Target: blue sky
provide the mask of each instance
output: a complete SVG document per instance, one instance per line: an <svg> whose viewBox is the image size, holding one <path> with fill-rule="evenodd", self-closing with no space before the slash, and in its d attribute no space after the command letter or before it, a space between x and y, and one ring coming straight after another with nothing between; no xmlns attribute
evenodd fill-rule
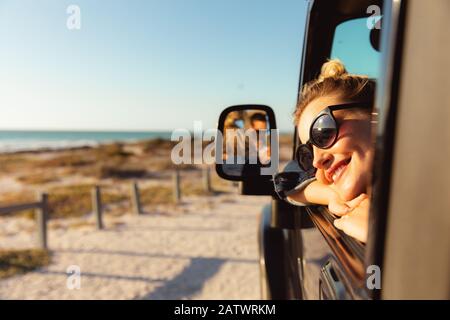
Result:
<svg viewBox="0 0 450 320"><path fill-rule="evenodd" d="M331 54L331 58L336 58L341 60L344 64L349 72L359 74L367 75L372 78L378 78L379 74L380 58L380 53L374 50L370 41L370 29L367 28L367 18L359 18L346 21L337 26L335 31Z"/></svg>
<svg viewBox="0 0 450 320"><path fill-rule="evenodd" d="M280 129L292 129L291 115L296 101L302 40L304 30L306 2L301 0L283 1L234 0L220 1L210 0L130 1L36 0L0 0L0 104L1 108L0 129L155 130L170 130L176 128L192 129L194 120L202 120L205 128L215 127L219 112L228 105L246 103L268 104L275 109ZM66 9L71 3L81 8L81 30L71 31L66 28Z"/></svg>

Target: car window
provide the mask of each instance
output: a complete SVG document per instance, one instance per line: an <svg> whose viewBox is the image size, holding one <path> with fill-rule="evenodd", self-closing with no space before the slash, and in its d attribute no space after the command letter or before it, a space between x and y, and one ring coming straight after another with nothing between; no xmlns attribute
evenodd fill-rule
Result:
<svg viewBox="0 0 450 320"><path fill-rule="evenodd" d="M370 27L367 18L358 18L345 21L338 25L335 30L331 50L330 59L338 59L342 62L349 73L361 75L365 75L373 79L378 79L380 74L379 70L381 57L380 52L376 50L372 44L374 35ZM361 231L360 225L355 224L353 227L351 237L347 237L346 232L339 231L339 239L348 244L347 248L354 248L350 250L354 253L358 252L362 250L361 243L357 242L352 239L356 235L355 230ZM329 224L330 226L334 225L332 217L323 212L326 219L330 219Z"/></svg>
<svg viewBox="0 0 450 320"><path fill-rule="evenodd" d="M343 22L336 27L334 35L331 54L330 58L334 59L338 59L342 61L350 73L361 74L367 75L371 78L378 78L380 62L380 52L374 49L370 40L370 35L372 30L368 26L368 18L358 18Z"/></svg>

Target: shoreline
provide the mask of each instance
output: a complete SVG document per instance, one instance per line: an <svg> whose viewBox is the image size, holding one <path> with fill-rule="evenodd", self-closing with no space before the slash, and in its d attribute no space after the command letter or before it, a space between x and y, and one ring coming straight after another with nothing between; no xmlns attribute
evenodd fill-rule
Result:
<svg viewBox="0 0 450 320"><path fill-rule="evenodd" d="M170 140L171 136L171 131L91 131L49 130L0 130L0 153L30 152L41 151L48 151L64 149L70 149L84 147L95 147L101 144L122 143L133 143L146 140L155 139L159 139Z"/></svg>
<svg viewBox="0 0 450 320"><path fill-rule="evenodd" d="M179 141L172 141L169 132L104 132L64 131L41 131L45 133L58 134L97 134L101 135L110 134L114 135L123 134L154 134L154 136L143 137L125 137L121 139L112 137L109 139L99 136L97 138L73 139L56 139L56 137L38 140L34 137L29 139L23 138L2 138L1 133L9 132L13 131L4 131L0 130L0 155L31 154L35 154L53 152L57 152L72 151L97 148L104 145L119 144L128 145L132 145L154 141L165 141L177 143ZM287 140L293 139L291 134L283 132L279 134L280 144L285 144ZM15 131L18 134L25 133L28 135L38 132L36 131ZM208 140L206 142L213 142Z"/></svg>

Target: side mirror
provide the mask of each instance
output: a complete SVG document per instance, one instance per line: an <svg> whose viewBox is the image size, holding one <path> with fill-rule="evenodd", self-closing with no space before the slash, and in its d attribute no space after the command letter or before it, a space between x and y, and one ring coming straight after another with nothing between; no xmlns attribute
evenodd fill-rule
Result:
<svg viewBox="0 0 450 320"><path fill-rule="evenodd" d="M218 125L218 135L215 140L216 144L216 170L219 176L227 180L263 183L264 186L270 185L272 189L270 193L274 190L271 183L272 175L278 168L278 136L274 112L269 106L261 105L238 105L226 108L220 115ZM260 194L251 192L247 194ZM270 194L266 192L263 194Z"/></svg>

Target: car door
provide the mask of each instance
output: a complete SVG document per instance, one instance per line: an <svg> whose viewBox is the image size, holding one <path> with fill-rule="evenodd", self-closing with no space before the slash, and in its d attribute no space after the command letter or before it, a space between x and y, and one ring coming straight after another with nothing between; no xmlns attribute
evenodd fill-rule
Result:
<svg viewBox="0 0 450 320"><path fill-rule="evenodd" d="M376 153L378 157L375 170L378 179L375 184L371 219L373 216L370 244L367 251L367 265L378 265L382 271L382 288L375 297L385 299L450 299L450 202L448 198L450 173L447 162L450 157L450 127L442 122L450 119L449 72L448 54L450 50L448 13L450 9L450 2L445 0L429 2L417 0L386 1L382 40L383 55L382 74L377 99L377 108L379 112Z"/></svg>

